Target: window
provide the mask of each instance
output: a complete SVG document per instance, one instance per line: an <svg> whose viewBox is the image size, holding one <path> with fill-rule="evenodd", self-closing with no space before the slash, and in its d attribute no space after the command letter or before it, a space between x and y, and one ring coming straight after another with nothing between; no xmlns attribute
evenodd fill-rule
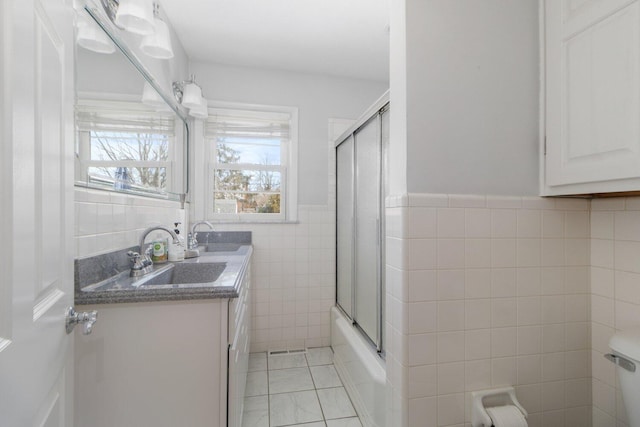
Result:
<svg viewBox="0 0 640 427"><path fill-rule="evenodd" d="M163 115L139 103L119 101L83 101L77 106L76 117L78 136L76 180L94 186L107 187L134 193L165 195L174 187L174 172L173 167L176 150L175 120L172 115Z"/></svg>
<svg viewBox="0 0 640 427"><path fill-rule="evenodd" d="M295 220L295 182L296 176L295 157L297 110L290 108L264 107L264 109L244 109L212 108L205 126L205 140L210 152L210 169L209 212L213 218L235 220Z"/></svg>

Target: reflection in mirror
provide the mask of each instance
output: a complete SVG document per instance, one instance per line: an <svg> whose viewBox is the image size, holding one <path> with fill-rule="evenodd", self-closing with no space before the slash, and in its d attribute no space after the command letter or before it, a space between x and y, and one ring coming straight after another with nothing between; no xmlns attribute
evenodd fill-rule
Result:
<svg viewBox="0 0 640 427"><path fill-rule="evenodd" d="M76 59L76 152L75 175L76 185L153 197L174 198L186 192L186 124L164 100L162 96L145 79L140 71L141 64L134 65L127 55L113 45L111 39L86 11L82 10L78 19ZM85 40L87 32L92 40Z"/></svg>

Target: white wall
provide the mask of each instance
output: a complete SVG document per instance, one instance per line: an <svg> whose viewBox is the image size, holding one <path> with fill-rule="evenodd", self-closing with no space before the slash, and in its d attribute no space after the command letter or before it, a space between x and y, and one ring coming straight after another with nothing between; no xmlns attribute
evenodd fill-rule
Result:
<svg viewBox="0 0 640 427"><path fill-rule="evenodd" d="M190 65L191 72L195 73L197 82L202 86L204 96L211 100L257 104L292 106L299 108L299 167L298 202L303 205L326 205L328 201L328 161L327 152L328 118L356 119L378 98L388 89L388 83L317 75L258 69L232 67L196 62Z"/></svg>
<svg viewBox="0 0 640 427"><path fill-rule="evenodd" d="M394 108L396 98L406 111L406 176L408 192L475 194L538 195L537 175L538 129L538 1L484 0L395 0L392 29L405 34L391 36L391 95ZM401 61L406 58L404 71Z"/></svg>
<svg viewBox="0 0 640 427"><path fill-rule="evenodd" d="M390 18L390 44L390 135L388 156L389 160L389 188L391 194L405 194L407 190L407 101L408 96L406 75L407 67L406 41L407 37L406 24L406 0L391 0Z"/></svg>

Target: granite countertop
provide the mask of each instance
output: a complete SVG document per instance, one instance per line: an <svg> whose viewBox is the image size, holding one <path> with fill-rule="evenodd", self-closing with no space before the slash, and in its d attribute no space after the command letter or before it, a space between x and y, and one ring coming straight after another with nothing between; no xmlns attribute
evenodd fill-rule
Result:
<svg viewBox="0 0 640 427"><path fill-rule="evenodd" d="M104 257L94 261L90 265L89 269L93 268L93 272L84 273L88 277L81 277L76 267L76 282L75 305L101 304L206 299L234 298L238 296L241 283L251 258L252 248L251 244L241 244L228 250L217 248L215 252L204 252L204 246L199 257L187 259L180 262L154 265L154 271L144 276L136 278L129 278L128 269L116 268L114 258L121 254L113 254L112 258ZM214 281L206 282L198 282L199 278L186 284L176 285L140 285L140 281L152 283L154 278L172 269L189 270L188 266L195 264L218 264L217 270L219 275ZM113 268L112 273L105 278L105 271Z"/></svg>

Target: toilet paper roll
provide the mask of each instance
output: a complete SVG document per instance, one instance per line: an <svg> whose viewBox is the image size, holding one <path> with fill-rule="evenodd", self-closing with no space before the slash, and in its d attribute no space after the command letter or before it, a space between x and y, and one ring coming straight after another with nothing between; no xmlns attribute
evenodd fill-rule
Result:
<svg viewBox="0 0 640 427"><path fill-rule="evenodd" d="M486 408L487 412L491 419L494 427L527 427L528 425L521 411L515 405L507 405L503 406L490 407Z"/></svg>

